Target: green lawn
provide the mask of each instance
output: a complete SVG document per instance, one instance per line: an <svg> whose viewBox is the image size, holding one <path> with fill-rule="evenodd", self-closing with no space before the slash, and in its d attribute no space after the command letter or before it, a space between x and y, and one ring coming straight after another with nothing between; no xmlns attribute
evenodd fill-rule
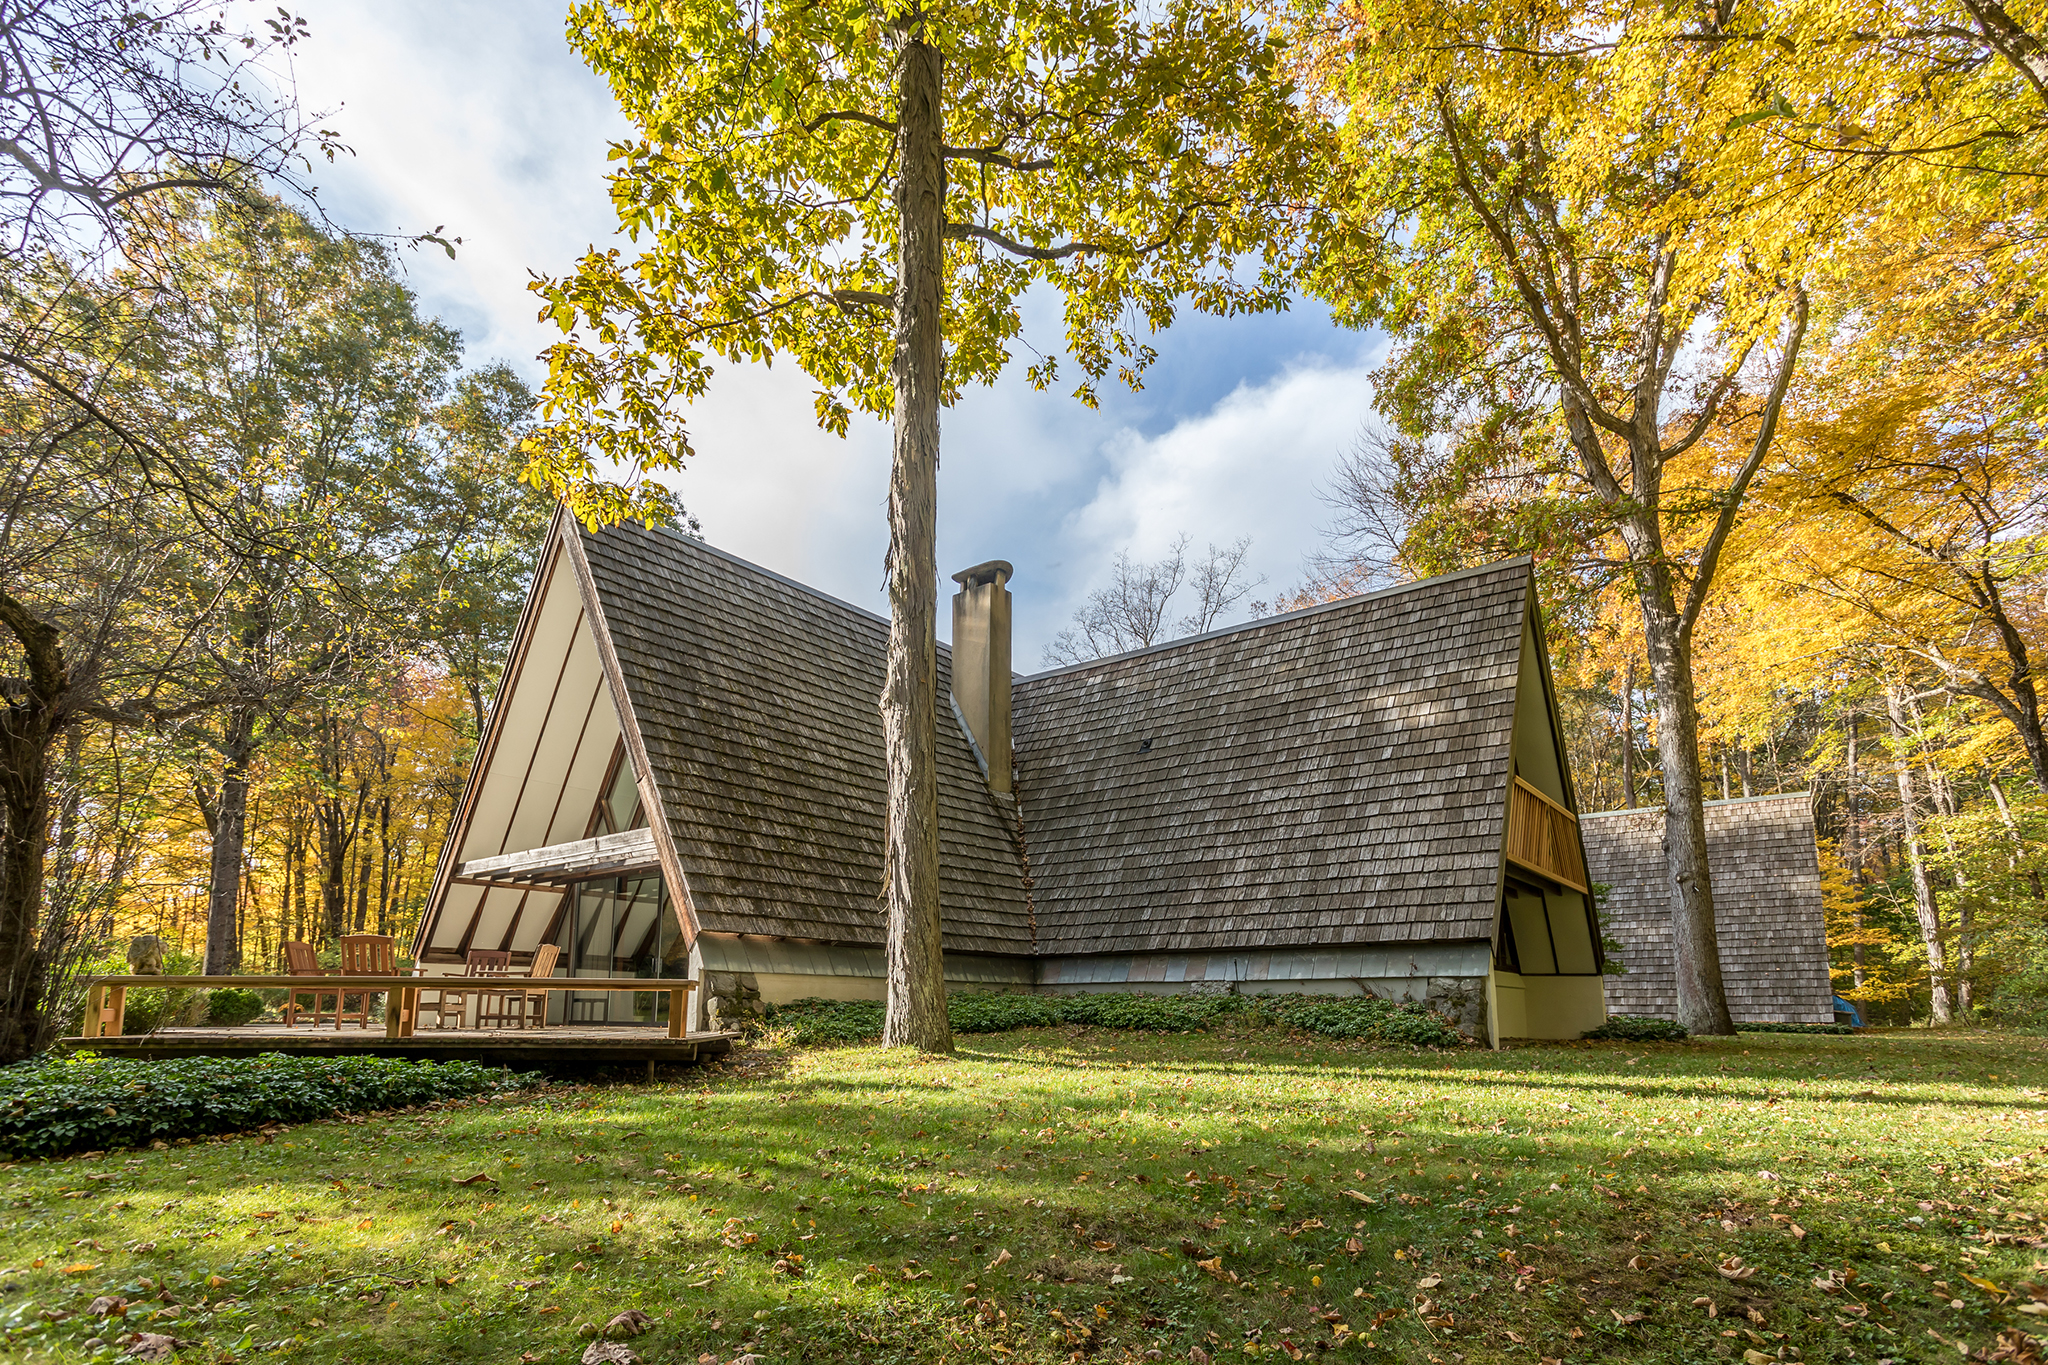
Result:
<svg viewBox="0 0 2048 1365"><path fill-rule="evenodd" d="M1886 1033L1854 1038L1766 1035L1680 1044L1588 1044L1446 1054L1384 1051L1251 1029L1177 1037L1062 1028L969 1037L956 1058L923 1060L870 1049L753 1052L660 1086L562 1087L505 1100L299 1127L283 1134L0 1168L0 1356L17 1361L115 1359L132 1330L175 1336L182 1360L576 1362L580 1328L637 1308L655 1323L630 1343L647 1362L976 1361L1338 1359L1462 1362L1960 1359L2040 1360L2023 1336L2041 1241L2048 1041L2015 1035ZM87 1312L103 1294L130 1299L125 1321Z"/></svg>

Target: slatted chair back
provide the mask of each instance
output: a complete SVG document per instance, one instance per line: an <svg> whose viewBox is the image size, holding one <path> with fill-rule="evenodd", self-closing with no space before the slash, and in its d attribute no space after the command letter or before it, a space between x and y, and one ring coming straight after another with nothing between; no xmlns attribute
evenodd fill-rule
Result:
<svg viewBox="0 0 2048 1365"><path fill-rule="evenodd" d="M340 939L341 973L345 975L380 975L387 976L395 974L395 940L390 935L348 935Z"/></svg>
<svg viewBox="0 0 2048 1365"><path fill-rule="evenodd" d="M495 1019L501 1024L510 1023L523 1030L530 1024L545 1026L549 993L547 988L523 987L503 993L496 1002ZM536 951L531 963L521 974L534 978L552 978L561 949L555 944L545 944Z"/></svg>
<svg viewBox="0 0 2048 1365"><path fill-rule="evenodd" d="M308 995L312 1000L313 1023L317 1027L326 1013L338 1014L341 1001L338 993L307 988L293 990L288 997L283 1013L285 1027L294 1027L306 1009L298 1002ZM284 946L288 974L294 976L320 976L326 974L320 965L316 949L309 942L287 941ZM332 1002L332 1010L322 1009L325 1002Z"/></svg>
<svg viewBox="0 0 2048 1365"><path fill-rule="evenodd" d="M511 963L511 953L507 950L490 950L472 949L465 954L465 975L474 977L483 976L502 976L509 974Z"/></svg>

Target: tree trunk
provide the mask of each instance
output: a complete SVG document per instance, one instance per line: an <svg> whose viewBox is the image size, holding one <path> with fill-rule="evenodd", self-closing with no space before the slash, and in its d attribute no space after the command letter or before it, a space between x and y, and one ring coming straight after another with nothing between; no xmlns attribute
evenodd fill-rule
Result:
<svg viewBox="0 0 2048 1365"><path fill-rule="evenodd" d="M888 506L891 538L887 568L891 619L886 679L881 704L888 774L885 871L887 997L883 1044L937 1052L953 1050L945 999L940 905L936 756L936 513L940 402L944 357L940 310L943 286L944 171L941 54L924 40L915 10L901 51L898 161L899 265L896 292L893 455Z"/></svg>
<svg viewBox="0 0 2048 1365"><path fill-rule="evenodd" d="M1911 873L1916 915L1928 957L1930 986L1930 1007L1934 1022L1945 1025L1953 1019L1945 949L1936 894L1922 849L1912 760L1907 753L1909 735L1904 690L1895 685L1887 688L1887 707L1897 751L1894 763L1901 806L1902 838Z"/></svg>
<svg viewBox="0 0 2048 1365"><path fill-rule="evenodd" d="M1987 767L1986 773L1988 786L2014 849L2009 865L2016 869L2025 852L2024 840L1997 775ZM2029 866L2026 870L2032 896L2037 902L2048 901L2048 890L2044 888L2038 869Z"/></svg>
<svg viewBox="0 0 2048 1365"><path fill-rule="evenodd" d="M346 931L346 864L350 842L341 800L330 797L322 800L317 807L321 850L321 892L324 942L336 942Z"/></svg>
<svg viewBox="0 0 2048 1365"><path fill-rule="evenodd" d="M40 949L39 927L49 823L49 748L64 722L72 682L57 630L0 587L0 619L22 646L27 678L14 697L0 697L0 1064L22 1060L40 1051L48 1028L41 1009L49 965Z"/></svg>
<svg viewBox="0 0 2048 1365"><path fill-rule="evenodd" d="M0 710L0 1064L23 1060L39 1050L43 1033L40 1009L47 966L38 951L38 925L49 814L47 776L49 735L43 707L32 705Z"/></svg>
<svg viewBox="0 0 2048 1365"><path fill-rule="evenodd" d="M1858 738L1859 718L1853 710L1845 714L1846 755L1845 809L1842 840L1845 866L1854 886L1860 887L1862 880L1859 818ZM1864 989L1866 961L1862 932L1865 926L1860 907L1852 911L1852 922L1859 938L1851 947L1853 988L1860 993Z"/></svg>
<svg viewBox="0 0 2048 1365"><path fill-rule="evenodd" d="M1735 1028L1726 1002L1704 828L1704 787L1690 649L1672 594L1668 568L1658 559L1643 564L1637 571L1638 593L1644 619L1645 644L1658 705L1658 748L1662 771L1664 811L1664 852L1672 899L1673 943L1678 1022L1695 1035L1733 1036Z"/></svg>
<svg viewBox="0 0 2048 1365"><path fill-rule="evenodd" d="M1631 809L1636 807L1635 751L1633 706L1636 683L1635 661L1631 658L1628 663L1622 702L1622 755L1624 808Z"/></svg>
<svg viewBox="0 0 2048 1365"><path fill-rule="evenodd" d="M203 972L207 975L232 975L239 969L241 958L237 916L244 858L249 788L248 775L256 719L252 707L230 707L219 748L223 760L221 779L213 805L212 834Z"/></svg>
<svg viewBox="0 0 2048 1365"><path fill-rule="evenodd" d="M402 862L395 864L392 829L392 801L388 791L379 802L380 850L380 865L377 922L376 933L389 934L395 873L402 867Z"/></svg>

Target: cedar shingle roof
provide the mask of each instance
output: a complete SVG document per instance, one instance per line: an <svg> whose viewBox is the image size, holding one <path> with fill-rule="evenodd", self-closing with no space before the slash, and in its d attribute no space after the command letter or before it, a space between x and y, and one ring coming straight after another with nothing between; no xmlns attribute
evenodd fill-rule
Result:
<svg viewBox="0 0 2048 1365"><path fill-rule="evenodd" d="M701 925L705 930L880 944L884 928L879 900L886 779L879 712L888 628L886 621L761 570L674 532L628 524L583 536L582 543ZM940 726L941 900L947 950L1029 953L1031 936L1012 823L992 798L960 728L947 713L948 651L939 647Z"/></svg>
<svg viewBox="0 0 2048 1365"><path fill-rule="evenodd" d="M1796 793L1705 804L1705 824L1723 977L1731 1013L1737 1022L1832 1022L1831 991L1818 862L1809 794ZM1607 932L1624 945L1619 957L1627 974L1606 977L1607 1003L1612 1012L1670 1018L1676 1014L1670 907L1662 849L1663 809L1649 808L1582 816L1581 825L1591 879L1612 887L1601 899Z"/></svg>
<svg viewBox="0 0 2048 1365"><path fill-rule="evenodd" d="M1489 939L1493 933L1529 566L1514 560L1023 680L1014 684L1015 741L1041 954L1160 951Z"/></svg>

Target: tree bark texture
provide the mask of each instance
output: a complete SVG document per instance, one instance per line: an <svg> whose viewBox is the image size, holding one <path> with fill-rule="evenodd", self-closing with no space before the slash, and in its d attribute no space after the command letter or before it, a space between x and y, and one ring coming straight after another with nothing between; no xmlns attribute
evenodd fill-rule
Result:
<svg viewBox="0 0 2048 1365"><path fill-rule="evenodd" d="M1658 750L1663 779L1665 863L1671 897L1677 1020L1693 1035L1731 1036L1735 1031L1725 996L1704 825L1703 803L1706 798L1698 740L1698 714L1688 640L1673 601L1668 570L1660 560L1640 568L1637 575L1651 678L1658 701Z"/></svg>
<svg viewBox="0 0 2048 1365"><path fill-rule="evenodd" d="M941 320L945 175L943 156L942 61L938 49L925 42L913 16L910 35L901 47L897 203L899 231L894 360L894 438L888 509L891 539L887 567L891 622L885 684L881 704L888 776L884 876L887 987L883 1044L949 1053L953 1046L945 999L939 883L938 798L936 764L936 517L940 401L944 359Z"/></svg>
<svg viewBox="0 0 2048 1365"><path fill-rule="evenodd" d="M0 698L0 1064L23 1060L42 1049L47 1029L41 1010L48 966L40 950L39 927L50 813L48 772L49 748L64 719L71 680L57 629L0 588L0 619L22 645L27 673L24 687L12 697Z"/></svg>
<svg viewBox="0 0 2048 1365"><path fill-rule="evenodd" d="M241 955L237 913L242 882L249 789L248 775L255 721L253 707L231 706L223 733L221 782L213 811L204 974L229 976L239 970Z"/></svg>
<svg viewBox="0 0 2048 1365"><path fill-rule="evenodd" d="M1936 1024L1947 1024L1953 1019L1947 961L1937 896L1924 856L1912 759L1907 752L1911 736L1903 687L1892 685L1887 688L1887 705L1896 752L1894 764L1901 808L1902 840L1910 869L1916 916L1928 958L1931 1014Z"/></svg>
<svg viewBox="0 0 2048 1365"><path fill-rule="evenodd" d="M1845 806L1842 843L1844 863L1855 889L1861 887L1860 807L1858 765L1858 733L1861 720L1853 710L1844 716L1846 761ZM1858 908L1852 910L1852 923L1859 937L1851 949L1853 989L1861 993L1865 983L1866 951L1860 935L1865 927L1859 899Z"/></svg>

